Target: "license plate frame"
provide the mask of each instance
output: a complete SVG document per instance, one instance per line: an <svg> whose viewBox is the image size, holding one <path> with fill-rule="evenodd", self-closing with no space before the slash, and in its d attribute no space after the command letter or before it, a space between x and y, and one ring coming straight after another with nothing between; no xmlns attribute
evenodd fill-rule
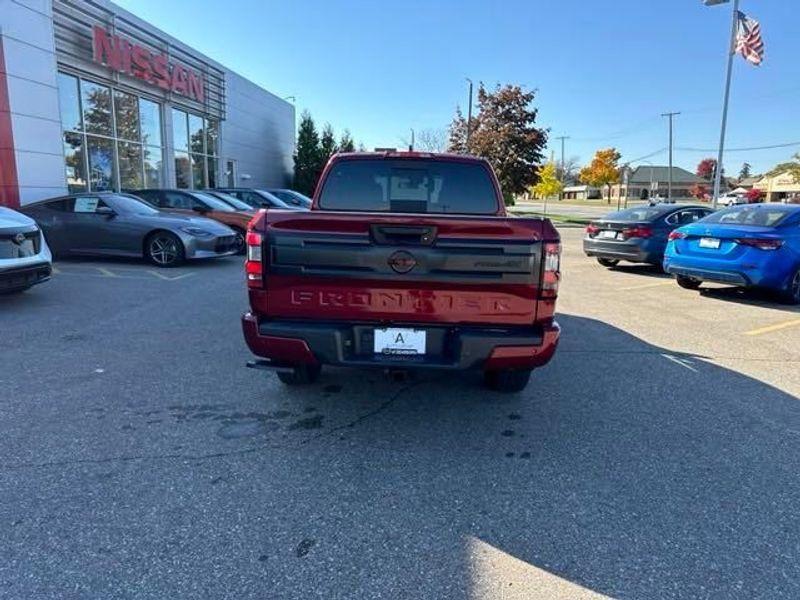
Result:
<svg viewBox="0 0 800 600"><path fill-rule="evenodd" d="M425 329L407 328L388 327L386 328L376 328L373 332L373 350L374 354L378 355L423 356L427 353L427 333Z"/></svg>
<svg viewBox="0 0 800 600"><path fill-rule="evenodd" d="M613 230L603 230L599 232L598 238L605 240L614 240L618 239L618 232Z"/></svg>
<svg viewBox="0 0 800 600"><path fill-rule="evenodd" d="M703 237L699 239L698 246L704 249L712 249L716 250L720 248L721 242L720 238Z"/></svg>

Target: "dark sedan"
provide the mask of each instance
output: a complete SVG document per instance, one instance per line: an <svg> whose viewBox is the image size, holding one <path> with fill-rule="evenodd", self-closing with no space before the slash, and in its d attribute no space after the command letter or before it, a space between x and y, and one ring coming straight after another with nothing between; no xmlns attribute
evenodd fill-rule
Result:
<svg viewBox="0 0 800 600"><path fill-rule="evenodd" d="M262 189L248 188L216 188L215 191L225 193L233 196L256 209L267 208L272 208L288 210L301 210L301 208L289 204L267 191Z"/></svg>
<svg viewBox="0 0 800 600"><path fill-rule="evenodd" d="M586 228L586 234L583 241L583 249L587 256L596 257L599 263L606 267L615 267L621 261L661 265L670 232L678 227L698 221L712 212L711 208L702 206L667 204L658 204L654 206L639 206L612 213L598 220L592 221Z"/></svg>
<svg viewBox="0 0 800 600"><path fill-rule="evenodd" d="M32 218L39 224L53 252L59 254L144 257L157 266L166 267L177 266L187 259L227 256L236 253L236 234L229 227L207 218L163 212L142 200L131 195L105 192L77 194L38 202L24 206L20 211Z"/></svg>
<svg viewBox="0 0 800 600"><path fill-rule="evenodd" d="M297 208L309 210L313 203L312 199L300 193L290 189L269 189L268 192L277 197L289 205Z"/></svg>

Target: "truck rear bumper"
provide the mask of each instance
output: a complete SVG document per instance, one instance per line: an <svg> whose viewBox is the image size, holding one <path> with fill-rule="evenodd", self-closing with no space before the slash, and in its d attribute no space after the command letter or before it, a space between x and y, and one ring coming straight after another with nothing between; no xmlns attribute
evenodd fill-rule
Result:
<svg viewBox="0 0 800 600"><path fill-rule="evenodd" d="M412 325L427 330L428 351L424 356L382 355L373 353L373 334L375 326L363 324L352 325L339 322L313 322L260 320L249 311L242 316L242 326L247 345L254 354L269 361L276 367L323 364L354 367L417 368L448 370L482 369L487 370L514 369L531 369L545 365L552 358L558 344L561 329L556 322L530 327L482 327L435 325Z"/></svg>

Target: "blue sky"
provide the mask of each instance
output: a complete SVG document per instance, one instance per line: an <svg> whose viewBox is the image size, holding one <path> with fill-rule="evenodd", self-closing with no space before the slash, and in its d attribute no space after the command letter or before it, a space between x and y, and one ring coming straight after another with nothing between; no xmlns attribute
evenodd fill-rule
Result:
<svg viewBox="0 0 800 600"><path fill-rule="evenodd" d="M598 147L614 145L628 161L657 151L667 146L667 125L660 112L683 111L675 120L676 148L714 149L718 140L724 69L724 53L730 26L730 5L706 8L700 0L507 0L500 2L465 0L410 0L395 2L344 0L229 0L222 11L217 0L118 0L120 5L280 96L296 95L298 110L308 109L319 123L330 122L338 133L345 127L365 146L399 146L411 128L445 128L458 105L466 106L466 77L489 84L516 83L538 90L539 124L551 128L551 136L570 135L566 153L587 161ZM742 0L742 9L761 21L766 44L766 63L757 69L736 58L727 145L733 148L800 142L800 38L795 0ZM800 144L791 148L727 153L725 170L736 174L745 159L762 171L800 151ZM693 170L699 160L716 152L679 150L675 154L675 163ZM648 160L666 165L666 150Z"/></svg>

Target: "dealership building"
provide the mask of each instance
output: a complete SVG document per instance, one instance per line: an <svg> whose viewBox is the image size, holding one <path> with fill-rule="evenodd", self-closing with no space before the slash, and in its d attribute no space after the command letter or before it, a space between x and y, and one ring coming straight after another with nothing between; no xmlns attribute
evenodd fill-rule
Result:
<svg viewBox="0 0 800 600"><path fill-rule="evenodd" d="M289 183L295 135L294 106L107 0L0 0L0 205L15 207L41 199L69 193L163 187L198 189L223 186L260 187L284 187Z"/></svg>

